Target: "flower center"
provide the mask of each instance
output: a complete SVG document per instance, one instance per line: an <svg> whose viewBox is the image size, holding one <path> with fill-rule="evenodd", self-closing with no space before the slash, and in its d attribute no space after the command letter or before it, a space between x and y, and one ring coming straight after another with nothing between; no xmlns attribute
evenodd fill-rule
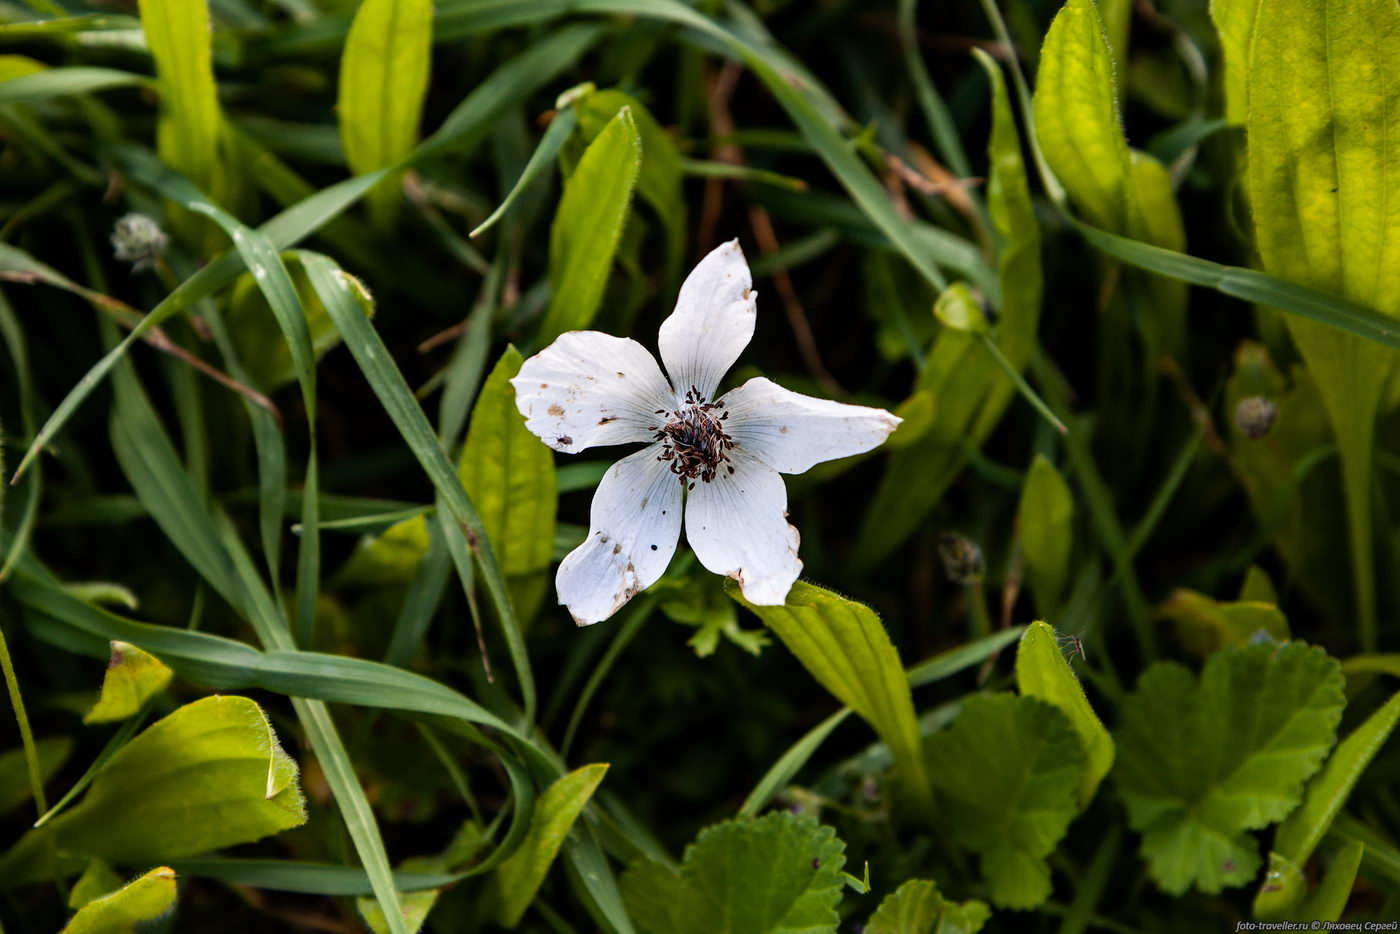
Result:
<svg viewBox="0 0 1400 934"><path fill-rule="evenodd" d="M735 469L729 465L727 452L735 447L734 441L724 430L722 423L729 417L723 400L708 401L693 385L685 396L685 404L673 411L657 410L655 414L670 417L666 424L649 428L655 432L654 439L662 442L663 449L657 460L669 463L670 469L690 489L694 489L696 479L708 483L714 480L722 467L733 475Z"/></svg>

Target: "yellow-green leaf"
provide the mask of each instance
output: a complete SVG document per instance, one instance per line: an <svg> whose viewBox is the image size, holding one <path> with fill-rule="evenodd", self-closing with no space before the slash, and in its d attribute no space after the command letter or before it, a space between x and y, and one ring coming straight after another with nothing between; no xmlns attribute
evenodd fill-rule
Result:
<svg viewBox="0 0 1400 934"><path fill-rule="evenodd" d="M304 823L307 814L297 779L298 767L281 747L263 711L254 701L238 696L212 696L186 705L149 727L112 756L78 804L49 822L45 829L65 852L121 863L153 863L255 840ZM14 881L45 869L33 859L45 850L44 842L29 834L7 855L2 868Z"/></svg>
<svg viewBox="0 0 1400 934"><path fill-rule="evenodd" d="M172 869L162 866L151 870L136 880L112 893L88 902L72 918L60 934L128 934L135 931L137 925L155 919L171 908L175 901L177 892L176 873Z"/></svg>
<svg viewBox="0 0 1400 934"><path fill-rule="evenodd" d="M1028 627L1019 644L1015 666L1018 689L1022 695L1037 697L1058 707L1066 716L1080 739L1085 756L1078 789L1078 802L1081 810L1087 807L1100 783L1111 768L1114 758L1114 744L1106 729L1090 705L1081 684L1070 668L1059 646L1054 629L1046 623L1038 621Z"/></svg>
<svg viewBox="0 0 1400 934"><path fill-rule="evenodd" d="M70 908L79 909L88 903L120 889L124 884L120 876L103 860L95 859L89 861L78 880L74 884L69 893L68 903Z"/></svg>
<svg viewBox="0 0 1400 934"><path fill-rule="evenodd" d="M565 838L606 773L608 766L599 762L582 767L559 778L540 796L526 836L517 850L497 868L495 877L500 899L496 920L506 927L515 927L534 897Z"/></svg>
<svg viewBox="0 0 1400 934"><path fill-rule="evenodd" d="M1052 463L1042 455L1037 455L1028 472L1018 507L1018 523L1023 555L1026 561L1031 589L1040 615L1053 617L1057 611L1068 577L1073 538L1073 499L1068 485Z"/></svg>
<svg viewBox="0 0 1400 934"><path fill-rule="evenodd" d="M425 516L420 515L396 523L377 536L365 536L337 575L337 582L345 586L358 587L408 583L414 579L418 568L431 543Z"/></svg>
<svg viewBox="0 0 1400 934"><path fill-rule="evenodd" d="M815 679L835 697L871 724L890 749L907 792L918 802L928 803L929 791L911 693L899 655L879 619L871 608L800 580L794 584L783 606L757 606L745 601L734 581L725 581L730 596L754 612L771 629Z"/></svg>
<svg viewBox="0 0 1400 934"><path fill-rule="evenodd" d="M630 108L622 108L589 145L566 184L551 228L549 267L551 302L538 338L547 342L565 331L587 328L598 309L627 216L632 191L636 184L642 157L641 138Z"/></svg>
<svg viewBox="0 0 1400 934"><path fill-rule="evenodd" d="M512 345L507 349L489 375L474 406L458 472L463 485L476 506L502 572L508 576L526 575L548 567L552 557L557 504L556 470L551 450L529 431L516 405L510 379L518 374L524 358Z"/></svg>
<svg viewBox="0 0 1400 934"><path fill-rule="evenodd" d="M1261 630L1277 641L1286 641L1291 637L1286 617L1274 604L1250 601L1222 602L1188 589L1178 588L1159 608L1160 615L1176 624L1178 639L1187 650L1198 657L1207 657L1225 645L1244 645Z"/></svg>
<svg viewBox="0 0 1400 934"><path fill-rule="evenodd" d="M172 670L158 659L135 646L116 640L111 642L111 654L98 701L84 717L84 723L105 723L124 719L136 713L150 697L164 689L173 675Z"/></svg>
<svg viewBox="0 0 1400 934"><path fill-rule="evenodd" d="M213 179L217 157L221 120L212 64L210 19L206 0L140 0L139 7L142 25L155 66L161 98L161 110L158 131L158 150L163 160L187 176L197 185L207 188Z"/></svg>
<svg viewBox="0 0 1400 934"><path fill-rule="evenodd" d="M1301 903L1296 917L1312 919L1325 922L1335 922L1340 919L1351 894L1366 846L1360 841L1349 841L1335 855L1323 878Z"/></svg>
<svg viewBox="0 0 1400 934"><path fill-rule="evenodd" d="M1248 55L1248 185L1261 260L1267 271L1394 315L1400 311L1400 216L1389 207L1400 198L1400 10L1388 0L1259 0ZM1370 498L1375 418L1394 355L1378 345L1322 325L1288 316L1288 326L1316 381L1336 435L1342 463L1361 642L1365 650L1375 647L1376 603Z"/></svg>
<svg viewBox="0 0 1400 934"><path fill-rule="evenodd" d="M1138 212L1131 178L1131 158L1119 119L1113 61L1104 27L1093 0L1069 0L1054 19L1043 44L1033 103L1037 137L1046 160L1078 208L1096 225L1117 232L1129 232Z"/></svg>
<svg viewBox="0 0 1400 934"><path fill-rule="evenodd" d="M958 903L946 900L932 880L909 880L884 899L866 925L863 934L976 934L990 917L990 911L985 903L974 900Z"/></svg>
<svg viewBox="0 0 1400 934"><path fill-rule="evenodd" d="M416 143L429 80L433 8L431 0L363 0L347 36L341 62L338 109L340 133L347 162L354 174L365 174L395 164L411 151ZM397 203L397 177L382 181L369 195L370 209L379 223L389 223Z"/></svg>
<svg viewBox="0 0 1400 934"><path fill-rule="evenodd" d="M1209 10L1219 37L1223 60L1223 85L1225 100L1225 117L1232 125L1242 125L1246 122L1247 104L1247 82L1249 45L1259 0L1210 0Z"/></svg>

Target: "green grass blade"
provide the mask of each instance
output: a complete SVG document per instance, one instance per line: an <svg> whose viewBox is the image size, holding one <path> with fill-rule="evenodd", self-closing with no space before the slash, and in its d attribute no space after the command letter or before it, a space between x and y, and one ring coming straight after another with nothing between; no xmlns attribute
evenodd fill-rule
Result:
<svg viewBox="0 0 1400 934"><path fill-rule="evenodd" d="M498 207L468 235L474 239L491 228L504 216L522 193L547 169L552 165L565 141L577 126L577 116L572 108L566 108L557 112L535 150L508 194Z"/></svg>
<svg viewBox="0 0 1400 934"><path fill-rule="evenodd" d="M536 699L534 682L519 625L494 552L478 514L458 480L457 473L440 444L420 406L375 329L365 315L346 275L329 259L318 254L302 253L301 258L312 283L349 349L389 415L432 482L449 514L462 526L481 569L505 635L520 686L527 721L533 720Z"/></svg>
<svg viewBox="0 0 1400 934"><path fill-rule="evenodd" d="M89 93L112 88L137 86L149 87L152 83L149 77L115 69L92 67L49 68L32 74L14 77L0 82L0 105L21 102L33 102L55 97Z"/></svg>

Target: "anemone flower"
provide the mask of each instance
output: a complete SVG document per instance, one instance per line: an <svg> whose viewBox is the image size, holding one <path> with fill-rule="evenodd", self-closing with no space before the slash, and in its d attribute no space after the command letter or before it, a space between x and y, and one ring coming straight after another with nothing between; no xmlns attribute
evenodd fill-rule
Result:
<svg viewBox="0 0 1400 934"><path fill-rule="evenodd" d="M687 539L703 567L737 580L747 601L757 605L781 605L801 570L798 531L787 522L787 493L781 474L801 474L818 463L869 451L881 444L901 420L883 409L837 403L794 393L765 378L755 378L719 396L721 380L753 336L757 306L750 272L736 239L711 251L684 280L674 312L660 327L658 347L670 381L640 342L593 331L571 331L525 362L512 384L527 427L554 450L574 454L594 446L635 443L647 445L614 464L602 477L592 503L588 538L562 561L555 580L558 598L580 626L604 620L661 577L677 547L684 512Z"/></svg>

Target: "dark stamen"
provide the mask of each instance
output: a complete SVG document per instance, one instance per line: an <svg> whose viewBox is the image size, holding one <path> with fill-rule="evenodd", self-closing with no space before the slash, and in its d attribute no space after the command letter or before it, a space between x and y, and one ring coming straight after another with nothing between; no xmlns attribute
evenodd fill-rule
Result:
<svg viewBox="0 0 1400 934"><path fill-rule="evenodd" d="M657 460L670 462L670 470L680 478L680 482L693 490L695 479L707 483L714 480L721 466L725 466L731 476L735 469L727 463L730 459L727 452L735 448L735 443L720 424L729 413L717 417L715 410L723 408L722 399L710 404L695 386L691 386L685 397L685 406L670 414L671 420L663 427L655 430L655 440L662 441L663 449Z"/></svg>

